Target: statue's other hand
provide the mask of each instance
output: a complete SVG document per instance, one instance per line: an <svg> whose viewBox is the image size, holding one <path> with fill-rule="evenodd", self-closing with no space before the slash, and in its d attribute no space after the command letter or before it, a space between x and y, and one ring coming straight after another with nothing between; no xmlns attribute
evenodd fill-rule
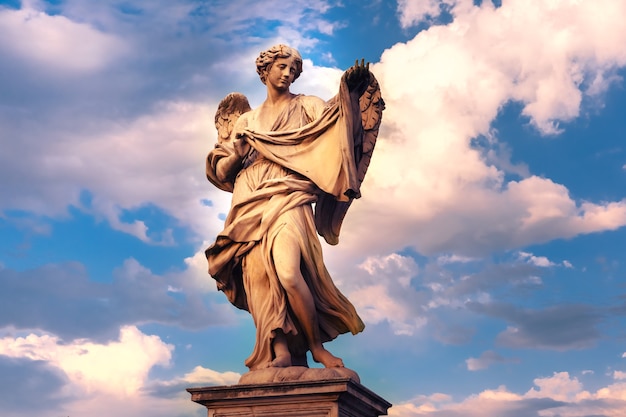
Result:
<svg viewBox="0 0 626 417"><path fill-rule="evenodd" d="M250 144L247 142L245 134L237 132L235 135L235 138L233 142L233 146L238 156L242 158L246 156L250 149Z"/></svg>
<svg viewBox="0 0 626 417"><path fill-rule="evenodd" d="M369 84L369 62L366 64L363 58L359 64L359 59L357 59L354 66L350 67L344 74L345 80L350 91L353 92L357 92L359 96L363 94L367 88Z"/></svg>

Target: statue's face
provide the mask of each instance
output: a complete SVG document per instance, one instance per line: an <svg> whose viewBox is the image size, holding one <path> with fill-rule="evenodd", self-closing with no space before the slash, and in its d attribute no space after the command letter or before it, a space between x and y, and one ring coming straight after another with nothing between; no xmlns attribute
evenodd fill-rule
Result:
<svg viewBox="0 0 626 417"><path fill-rule="evenodd" d="M294 80L297 69L295 57L291 56L287 58L278 58L270 67L267 73L266 84L280 90L288 90L290 85Z"/></svg>

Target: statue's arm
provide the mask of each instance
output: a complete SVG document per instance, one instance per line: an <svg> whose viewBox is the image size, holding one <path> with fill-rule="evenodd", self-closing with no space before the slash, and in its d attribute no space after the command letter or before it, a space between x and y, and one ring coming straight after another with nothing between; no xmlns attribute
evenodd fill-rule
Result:
<svg viewBox="0 0 626 417"><path fill-rule="evenodd" d="M250 149L245 137L242 133L247 125L247 115L243 114L238 119L231 134L230 140L222 144L225 150L227 149L228 154L218 159L215 165L215 174L219 181L226 182L233 182L235 177L242 168L245 157Z"/></svg>
<svg viewBox="0 0 626 417"><path fill-rule="evenodd" d="M226 191L233 192L235 178L243 166L245 156L250 149L249 145L241 133L247 124L246 115L244 114L239 117L232 130L230 137L224 140L218 141L214 149L209 152L206 161L206 175L209 181L219 188Z"/></svg>
<svg viewBox="0 0 626 417"><path fill-rule="evenodd" d="M240 171L243 164L243 157L237 154L237 152L233 152L228 155L218 159L215 168L215 174L217 178L221 182L233 182L238 172Z"/></svg>

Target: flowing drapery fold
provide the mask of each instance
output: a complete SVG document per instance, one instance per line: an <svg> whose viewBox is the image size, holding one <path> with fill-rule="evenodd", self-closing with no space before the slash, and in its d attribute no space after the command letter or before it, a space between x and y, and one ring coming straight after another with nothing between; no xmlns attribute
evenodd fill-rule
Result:
<svg viewBox="0 0 626 417"><path fill-rule="evenodd" d="M299 247L301 255L301 272L314 300L322 342L331 340L341 333L361 331L364 327L352 304L335 286L323 262L322 250L317 234L312 205L321 194L328 194L340 201L347 201L360 191L354 155L354 103L343 82L339 94L325 106L319 106L313 98L301 95L295 97L277 119L269 133L256 130L254 110L248 116L244 132L251 147L247 160L235 178L218 179L217 168L219 161L234 152L230 141L219 145L207 156L207 178L221 189L233 192L231 208L225 222L224 230L220 232L214 244L206 250L210 273L217 282L218 288L223 291L234 305L251 313L257 329L255 348L245 364L253 370L267 365L272 359L271 342L279 329L287 336L290 349L295 356L304 355L308 346L278 278L273 260L273 245L278 235L288 235Z"/></svg>

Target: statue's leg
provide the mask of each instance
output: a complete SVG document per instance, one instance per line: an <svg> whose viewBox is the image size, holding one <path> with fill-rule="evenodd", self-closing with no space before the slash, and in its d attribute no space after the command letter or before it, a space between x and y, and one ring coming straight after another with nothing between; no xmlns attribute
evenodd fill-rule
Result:
<svg viewBox="0 0 626 417"><path fill-rule="evenodd" d="M275 335L272 341L272 345L273 353L275 358L270 365L272 367L288 367L292 365L292 360L291 353L289 349L286 337L282 330L279 329L275 331Z"/></svg>
<svg viewBox="0 0 626 417"><path fill-rule="evenodd" d="M288 224L278 232L272 247L273 261L279 280L287 295L289 304L304 332L313 358L317 362L321 363L326 367L344 367L341 359L334 356L322 346L317 314L313 297L300 269L301 265L301 251L298 237Z"/></svg>
<svg viewBox="0 0 626 417"><path fill-rule="evenodd" d="M254 350L251 356L247 359L246 364L251 370L261 369L269 367L286 367L291 366L291 357L285 335L280 327L283 320L277 314L278 308L273 301L271 281L264 266L263 255L260 245L256 245L243 259L243 278L248 304L248 309L254 320L256 331L256 341ZM280 284L276 282L277 289Z"/></svg>

